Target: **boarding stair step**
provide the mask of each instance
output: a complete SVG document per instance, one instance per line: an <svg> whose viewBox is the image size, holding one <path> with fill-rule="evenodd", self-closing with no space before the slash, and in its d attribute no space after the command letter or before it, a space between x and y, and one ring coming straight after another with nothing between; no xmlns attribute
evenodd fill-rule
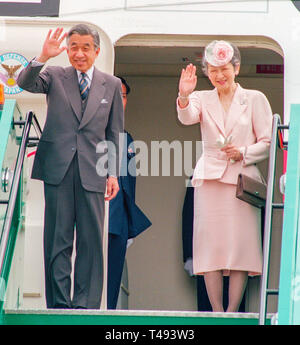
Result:
<svg viewBox="0 0 300 345"><path fill-rule="evenodd" d="M200 312L170 311L156 311L134 310L109 310L65 309L6 309L2 315L1 323L4 325L258 325L259 313L242 313ZM272 317L273 319L275 314L267 314L267 324L271 324Z"/></svg>

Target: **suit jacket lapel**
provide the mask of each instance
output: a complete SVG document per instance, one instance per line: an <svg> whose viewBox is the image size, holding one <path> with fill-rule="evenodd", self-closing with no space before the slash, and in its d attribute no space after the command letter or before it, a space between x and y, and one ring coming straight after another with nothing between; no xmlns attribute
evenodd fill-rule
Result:
<svg viewBox="0 0 300 345"><path fill-rule="evenodd" d="M65 77L63 81L66 92L66 94L69 100L73 110L79 122L81 121L81 114L82 110L81 105L81 99L78 82L78 77L76 71L73 67L67 67L66 70Z"/></svg>
<svg viewBox="0 0 300 345"><path fill-rule="evenodd" d="M100 105L104 95L105 91L105 80L101 72L99 71L95 68L91 85L87 102L87 105L81 122L79 128L80 129L86 125L92 118Z"/></svg>
<svg viewBox="0 0 300 345"><path fill-rule="evenodd" d="M226 137L225 132L224 122L223 113L223 109L219 99L218 92L216 88L215 88L206 100L206 108L210 116L215 123L219 130L221 134L225 137Z"/></svg>
<svg viewBox="0 0 300 345"><path fill-rule="evenodd" d="M226 135L226 136L230 136L230 135L241 115L246 109L248 105L246 95L242 87L238 84L231 106L227 115L227 119L225 127Z"/></svg>

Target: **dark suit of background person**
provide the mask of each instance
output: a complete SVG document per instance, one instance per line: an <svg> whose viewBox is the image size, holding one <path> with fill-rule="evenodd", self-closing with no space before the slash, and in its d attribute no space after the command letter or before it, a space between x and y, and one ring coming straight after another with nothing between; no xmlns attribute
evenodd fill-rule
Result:
<svg viewBox="0 0 300 345"><path fill-rule="evenodd" d="M194 207L194 189L190 184L186 190L182 212L182 233L183 255L183 261L186 269L191 276L192 274L191 270L193 265L189 265L189 262L192 263L193 253L193 229ZM201 274L196 276L197 284L197 311L212 311L212 308L210 304L205 285L204 278ZM229 281L228 277L224 277L223 298L223 303L225 308L227 308L228 302L228 287ZM239 308L239 312L245 312L245 295Z"/></svg>
<svg viewBox="0 0 300 345"><path fill-rule="evenodd" d="M125 130L120 176L118 179L120 189L117 195L109 204L109 229L108 252L108 270L107 309L115 309L117 304L120 289L121 281L125 258L128 239L133 238L149 227L151 223L148 219L135 203L136 176L136 172L128 169L129 161L131 168L135 167L134 160L135 153L132 136ZM127 95L131 90L124 79L120 77L122 81L122 91L124 111L127 103Z"/></svg>
<svg viewBox="0 0 300 345"><path fill-rule="evenodd" d="M121 93L121 84L119 79L94 69L87 99L82 100L79 87L80 73L86 66L93 68L95 59L99 53L94 36L90 32L86 25L77 25L69 31L67 38L68 56L72 66L66 68L49 66L41 73L41 63L62 52L65 48L59 48L66 34L62 36L62 29L57 29L53 34L49 31L40 56L19 74L18 85L29 92L46 93L48 108L46 121L36 154L32 172L32 178L44 181L45 208L44 239L44 249L46 300L48 308L83 308L96 309L100 307L103 281L102 235L104 220L104 194L107 186L107 201L117 193L118 156L109 163L109 174L115 174L115 177L107 177L107 173L96 171L97 162L102 155L96 152L96 145L107 140L115 144L118 152L119 133L123 131L123 111ZM73 248L74 228L76 226L76 253L74 273L74 290L73 301L70 296L71 278L71 257ZM91 51L86 51L89 46Z"/></svg>

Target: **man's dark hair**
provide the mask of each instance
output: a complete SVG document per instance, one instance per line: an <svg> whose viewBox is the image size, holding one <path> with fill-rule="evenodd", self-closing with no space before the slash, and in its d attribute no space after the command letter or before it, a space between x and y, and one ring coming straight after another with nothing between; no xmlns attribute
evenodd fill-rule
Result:
<svg viewBox="0 0 300 345"><path fill-rule="evenodd" d="M126 88L126 94L128 95L130 92L130 88L126 81L123 77L119 76L116 76L121 80L122 84L124 84Z"/></svg>
<svg viewBox="0 0 300 345"><path fill-rule="evenodd" d="M69 43L69 38L74 34L85 35L89 35L93 37L93 38L95 49L98 49L100 46L100 40L99 33L94 29L85 24L78 24L74 26L69 30L66 40L68 45Z"/></svg>

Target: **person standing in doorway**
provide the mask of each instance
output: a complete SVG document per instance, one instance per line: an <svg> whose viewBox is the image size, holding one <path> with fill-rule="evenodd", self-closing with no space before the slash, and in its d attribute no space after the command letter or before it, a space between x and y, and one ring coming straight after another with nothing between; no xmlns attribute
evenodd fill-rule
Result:
<svg viewBox="0 0 300 345"><path fill-rule="evenodd" d="M229 276L229 302L226 311L233 312L238 310L247 282L248 276L261 275L262 270L261 230L260 210L236 198L236 186L240 172L262 182L261 176L256 164L268 157L272 128L272 113L270 105L264 94L259 91L244 89L234 80L239 73L241 60L238 48L226 41L213 41L204 49L203 70L214 87L213 90L194 91L197 84L196 67L190 64L182 71L179 84L179 94L177 100L178 119L185 125L200 123L202 136L203 152L195 168L192 181L194 189L193 273L199 275L203 275L208 295L213 311L224 311L222 300L223 288L223 275Z"/></svg>
<svg viewBox="0 0 300 345"><path fill-rule="evenodd" d="M44 231L44 253L46 298L47 308L81 308L96 309L100 307L103 284L103 264L102 237L104 221L104 200L112 200L118 193L119 134L123 132L123 111L120 80L98 70L94 64L100 52L100 40L98 32L93 28L84 24L78 24L71 28L69 32L64 34L62 28L58 28L53 32L49 30L41 52L18 76L18 85L29 92L46 94L48 107L46 121L36 154L32 172L32 178L42 180L44 184L45 208ZM108 171L100 173L97 169L97 162L105 153L98 153L97 144L111 141L116 149L108 153ZM66 49L71 66L65 68L58 66L50 66L41 71L45 63L60 54ZM71 260L75 228L76 230L76 254L74 272L74 292L71 300ZM61 46L66 37L67 47Z"/></svg>
<svg viewBox="0 0 300 345"><path fill-rule="evenodd" d="M116 309L121 283L123 269L127 247L129 240L135 237L152 225L149 220L136 204L135 199L136 179L136 175L134 159L135 154L133 138L127 131L124 131L124 138L120 177L118 179L120 189L116 197L110 201L109 210L109 229L108 252L108 268L107 309ZM130 92L130 88L125 79L119 76L122 83L122 93L124 112L127 104L127 97Z"/></svg>

